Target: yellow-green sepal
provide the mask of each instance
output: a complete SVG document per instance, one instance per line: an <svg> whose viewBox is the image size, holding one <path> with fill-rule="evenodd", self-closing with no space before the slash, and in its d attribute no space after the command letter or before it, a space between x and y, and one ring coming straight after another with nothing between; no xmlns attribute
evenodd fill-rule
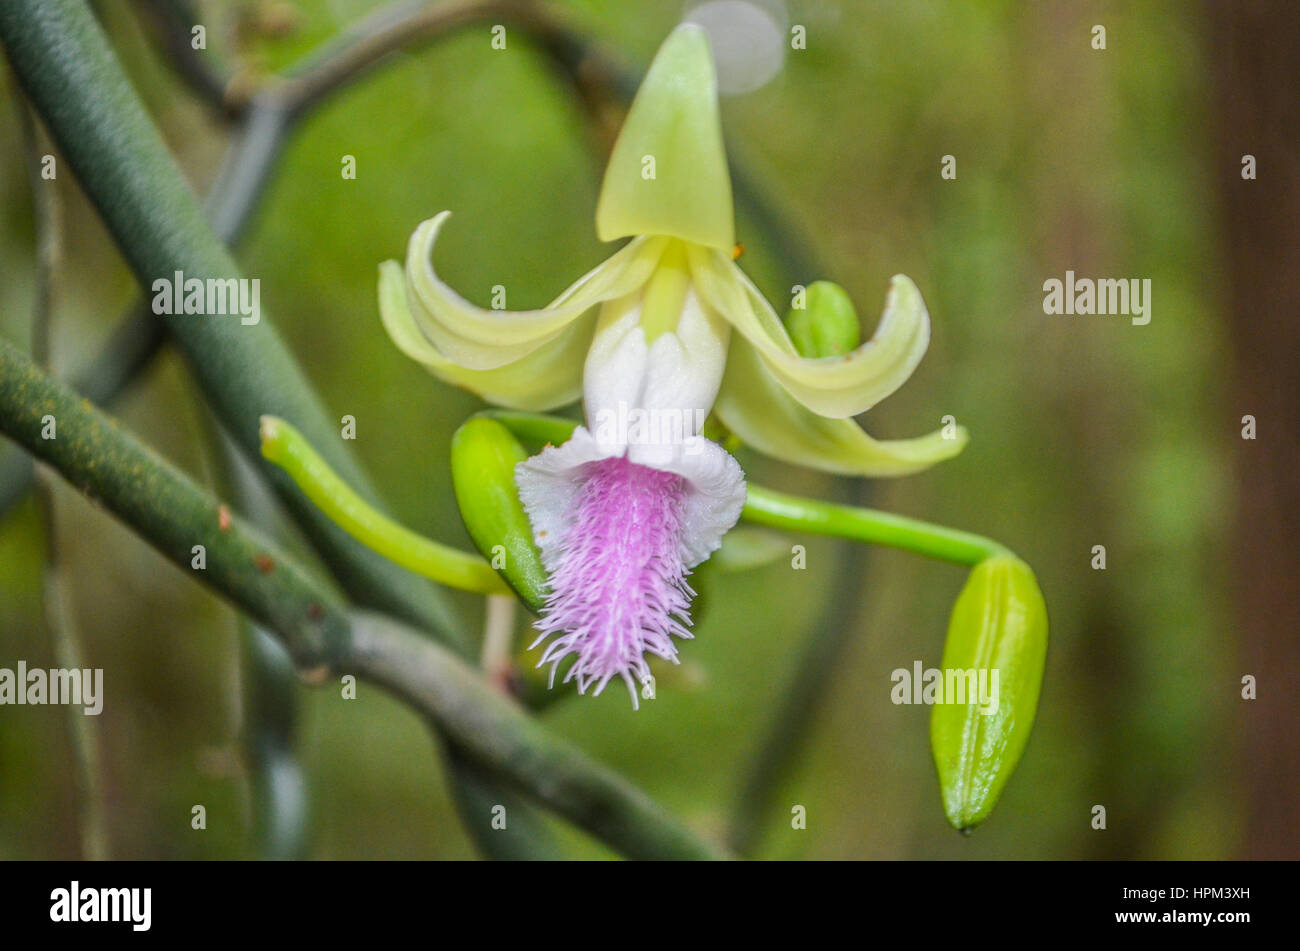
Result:
<svg viewBox="0 0 1300 951"><path fill-rule="evenodd" d="M987 819L1021 756L1033 725L1043 675L1048 637L1046 606L1032 570L1020 559L1007 555L987 558L973 569L952 610L942 663L945 680L949 671L988 671L987 681L992 688L992 671L997 671L996 690L987 691L996 703L955 703L946 695L931 711L931 743L947 819L957 829L967 832Z"/></svg>
<svg viewBox="0 0 1300 951"><path fill-rule="evenodd" d="M960 453L968 441L968 433L959 426L948 439L939 429L923 437L898 440L877 440L868 435L853 419L827 418L798 403L765 366L758 351L743 338L733 335L729 348L727 366L714 410L720 421L745 444L762 453L795 464L824 471L853 476L890 477L912 474Z"/></svg>
<svg viewBox="0 0 1300 951"><path fill-rule="evenodd" d="M508 429L493 419L480 416L469 419L452 437L450 456L454 492L467 531L481 554L532 611L540 612L545 602L547 575L533 537L531 526L520 500L514 474L516 465L528 458L528 453Z"/></svg>
<svg viewBox="0 0 1300 951"><path fill-rule="evenodd" d="M602 242L635 235L666 235L729 252L734 245L734 209L717 99L717 82L707 33L696 24L681 24L662 44L633 102L608 163L596 211L596 230Z"/></svg>

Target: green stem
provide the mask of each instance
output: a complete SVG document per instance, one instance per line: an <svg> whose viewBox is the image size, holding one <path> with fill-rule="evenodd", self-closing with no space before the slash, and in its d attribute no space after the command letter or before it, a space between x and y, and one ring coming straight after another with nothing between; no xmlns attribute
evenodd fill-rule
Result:
<svg viewBox="0 0 1300 951"><path fill-rule="evenodd" d="M258 857L269 860L299 860L308 856L311 834L309 785L297 748L298 684L291 657L271 632L235 611L242 658L237 690L241 707L239 743L244 758L250 800L252 841ZM278 512L251 468L238 454L237 448L204 407L196 406L198 438L212 456L207 482L214 493L234 499L237 510L265 528L276 524Z"/></svg>
<svg viewBox="0 0 1300 951"><path fill-rule="evenodd" d="M546 445L560 446L571 437L579 422L565 418L551 415L510 410L484 410L477 415L497 420L508 429L523 443L536 451Z"/></svg>
<svg viewBox="0 0 1300 951"><path fill-rule="evenodd" d="M0 431L58 470L70 483L113 511L181 570L234 601L243 612L278 633L301 669L335 664L345 650L348 633L339 597L321 588L294 557L217 502L180 471L134 439L63 384L52 379L10 344L0 339Z"/></svg>
<svg viewBox="0 0 1300 951"><path fill-rule="evenodd" d="M566 741L557 737L445 649L385 617L357 611L353 617L350 670L384 686L416 708L429 711L449 739L504 776L628 856L685 859L721 859L726 853L695 835L617 773L593 762ZM513 823L507 806L507 829Z"/></svg>
<svg viewBox="0 0 1300 951"><path fill-rule="evenodd" d="M489 788L502 781L529 795L629 857L648 859L723 858L723 854L695 835L639 789L555 735L488 684L464 660L404 624L381 615L354 615L295 558L240 516L224 512L215 498L0 338L0 431L58 470L70 482L117 515L186 574L222 594L279 638L306 679L319 684L333 673L355 673L401 697L435 723L457 751L483 767L470 775L476 803L494 796L516 819L534 820ZM194 545L205 545L203 569L196 568ZM528 849L528 841L513 841L511 850ZM51 417L58 428L49 439Z"/></svg>
<svg viewBox="0 0 1300 951"><path fill-rule="evenodd" d="M981 536L878 510L806 499L750 484L742 517L748 521L781 529L831 536L906 550L932 558L972 566L993 555L1007 554L1008 550L997 542Z"/></svg>
<svg viewBox="0 0 1300 951"><path fill-rule="evenodd" d="M238 621L241 644L241 685L242 725L240 744L247 761L252 815L253 837L259 858L274 860L299 860L307 857L310 839L310 797L306 776L296 749L294 733L297 719L297 685L291 658L271 632L241 616Z"/></svg>
<svg viewBox="0 0 1300 951"><path fill-rule="evenodd" d="M747 521L789 531L823 535L902 549L936 559L972 566L993 555L1009 554L1009 550L996 541L971 533L869 508L825 502L779 492L749 482L747 502L741 516ZM566 441L578 424L571 420L542 414L493 410L480 414L498 420L522 441L535 448L548 443L559 445Z"/></svg>
<svg viewBox="0 0 1300 951"><path fill-rule="evenodd" d="M149 312L147 305L133 305L94 355L67 374L69 384L93 403L101 405L115 399L139 376L162 346L165 335L163 325ZM34 485L34 473L30 456L15 447L5 445L0 447L0 521L26 497Z"/></svg>
<svg viewBox="0 0 1300 951"><path fill-rule="evenodd" d="M329 518L362 543L395 563L444 585L481 594L513 594L496 572L481 558L421 536L381 513L361 499L329 466L298 431L286 421L272 416L262 416L260 429L262 454L268 460L283 469L310 500Z"/></svg>
<svg viewBox="0 0 1300 951"><path fill-rule="evenodd" d="M295 119L307 112L305 99L294 109L285 97L272 96L252 108L246 131L231 154L234 167L213 205L213 231L206 227L192 193L131 88L91 10L83 0L5 0L0 3L0 35L8 59L145 289L157 278L179 270L188 274L239 276L223 244L241 229L279 146L285 107ZM257 419L268 411L293 418L362 495L374 495L365 474L341 450L335 425L267 319L252 327L208 317L167 321L221 423L251 458L257 458ZM261 469L351 599L387 612L436 635L466 657L473 650L462 626L436 587L384 560L327 519L279 470L268 464ZM122 360L109 353L108 369L123 374L103 384L107 396L156 350L164 320L152 314L146 306L127 334ZM498 836L478 833L484 822L469 822L481 847L491 856ZM322 83L317 89L332 92L340 82ZM458 778L460 760L451 761L451 773ZM527 806L521 801L511 814L520 815ZM549 857L549 849L538 849L538 857Z"/></svg>
<svg viewBox="0 0 1300 951"><path fill-rule="evenodd" d="M200 205L131 87L104 34L84 0L6 0L0 4L0 36L10 63L143 288L150 289L157 278L172 278L178 270L188 276L242 278L240 270L206 220ZM343 449L334 419L264 313L258 323L245 326L238 317L153 317L166 322L223 426L251 457L258 458L257 419L266 412L292 419L359 493L372 498L376 494L362 469ZM350 597L431 630L468 656L473 649L447 603L427 581L405 573L359 544L312 505L283 473L268 464L262 470Z"/></svg>

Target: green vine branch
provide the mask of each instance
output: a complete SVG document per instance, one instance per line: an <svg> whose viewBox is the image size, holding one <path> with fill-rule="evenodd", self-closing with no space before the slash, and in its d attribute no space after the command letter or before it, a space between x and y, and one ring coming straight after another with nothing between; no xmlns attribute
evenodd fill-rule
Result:
<svg viewBox="0 0 1300 951"><path fill-rule="evenodd" d="M236 278L239 273L218 235L206 226L201 210L114 57L107 40L85 4L76 0L20 0L0 5L0 35L13 68L143 286L149 288L154 277L179 271ZM257 418L266 411L285 412L316 435L317 441L360 493L374 497L369 481L343 449L319 399L267 320L253 326L232 325L218 318L180 319L169 324L220 422L250 458L257 458ZM359 544L320 513L285 477L267 464L260 475L272 485L349 595L359 602L435 633L467 657L472 651L469 639L439 593L429 583L397 568ZM254 203L263 173L230 176L233 198L217 205L216 228L233 235ZM260 136L246 135L240 142L253 156L239 167L268 170L276 152L276 123L267 121ZM485 815L465 817L467 826L490 855L493 842ZM144 311L141 319L157 328L163 320Z"/></svg>
<svg viewBox="0 0 1300 951"><path fill-rule="evenodd" d="M125 77L105 37L85 4L76 0L15 0L0 6L0 33L15 71L143 287L178 271L207 277L240 278L240 270L208 224L199 205ZM258 418L267 411L293 419L361 494L375 496L369 480L344 447L321 401L267 318L252 326L219 317L163 318L191 364L195 376L221 422L250 458L258 458ZM398 570L350 538L321 513L275 468L265 464L261 469L345 587L356 599L456 639L457 628L444 601L427 583Z"/></svg>
<svg viewBox="0 0 1300 951"><path fill-rule="evenodd" d="M52 379L9 343L0 340L0 430L58 470L64 478L115 513L163 555L277 635L306 679L320 684L334 674L353 672L395 693L434 721L461 753L628 856L638 858L716 858L722 855L682 826L636 788L552 734L488 684L463 660L401 623L376 614L351 614L340 600L271 539L224 507L180 472L62 384ZM202 546L204 568L197 569L195 546Z"/></svg>
<svg viewBox="0 0 1300 951"><path fill-rule="evenodd" d="M0 34L23 81L142 282L173 271L238 276L222 245L242 228L294 122L398 47L439 34L435 10L457 11L441 23L449 27L496 14L525 26L568 76L598 122L600 106L625 102L633 83L587 42L542 6L526 2L443 4L403 3L376 12L281 79L275 77L232 110L245 122L210 204L215 235L204 226L193 199L85 7L75 0L16 0L0 9ZM336 434L298 368L270 327L223 327L220 320L181 321L170 324L222 422L249 454L256 442L255 418L268 410L295 419L362 496L374 496L369 484L341 449ZM263 469L352 597L449 638L467 655L468 643L434 591L352 541L283 478ZM99 401L109 401L153 355L162 339L161 320L143 308L111 338L112 347L74 378ZM739 170L733 170L738 197L766 232L788 235ZM12 480L16 456L0 456L0 506L25 492L21 476ZM452 740L452 765L468 761ZM787 247L787 263L804 259ZM199 90L216 88L202 79L194 87Z"/></svg>

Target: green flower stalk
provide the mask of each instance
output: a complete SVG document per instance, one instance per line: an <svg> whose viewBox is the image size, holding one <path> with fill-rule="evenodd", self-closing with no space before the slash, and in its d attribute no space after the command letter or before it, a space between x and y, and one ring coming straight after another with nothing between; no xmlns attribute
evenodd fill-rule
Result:
<svg viewBox="0 0 1300 951"><path fill-rule="evenodd" d="M351 535L397 564L447 586L484 594L508 594L511 590L499 574L480 558L423 537L387 517L365 502L334 472L297 429L282 419L270 415L261 417L260 429L261 452L266 459L286 471L314 504Z"/></svg>

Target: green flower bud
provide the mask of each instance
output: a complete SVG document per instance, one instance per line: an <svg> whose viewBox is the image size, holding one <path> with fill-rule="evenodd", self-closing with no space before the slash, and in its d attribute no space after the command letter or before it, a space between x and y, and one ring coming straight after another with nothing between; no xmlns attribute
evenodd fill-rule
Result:
<svg viewBox="0 0 1300 951"><path fill-rule="evenodd" d="M822 357L843 355L857 349L861 338L860 324L854 307L847 293L837 284L827 281L816 281L805 290L804 307L789 309L784 322L798 353L805 357Z"/></svg>
<svg viewBox="0 0 1300 951"><path fill-rule="evenodd" d="M450 456L454 492L464 523L473 542L483 556L534 613L543 607L547 582L547 574L533 540L531 525L519 499L514 470L516 465L529 457L526 450L505 426L491 418L475 417L463 424L452 437Z"/></svg>
<svg viewBox="0 0 1300 951"><path fill-rule="evenodd" d="M987 818L1020 757L1032 727L1044 669L1048 632L1046 607L1032 570L1012 555L998 555L981 562L972 571L953 608L941 664L946 678L950 671L986 671L987 698L966 697L966 703L954 703L949 695L932 709L931 742L947 818L954 827L966 833Z"/></svg>

